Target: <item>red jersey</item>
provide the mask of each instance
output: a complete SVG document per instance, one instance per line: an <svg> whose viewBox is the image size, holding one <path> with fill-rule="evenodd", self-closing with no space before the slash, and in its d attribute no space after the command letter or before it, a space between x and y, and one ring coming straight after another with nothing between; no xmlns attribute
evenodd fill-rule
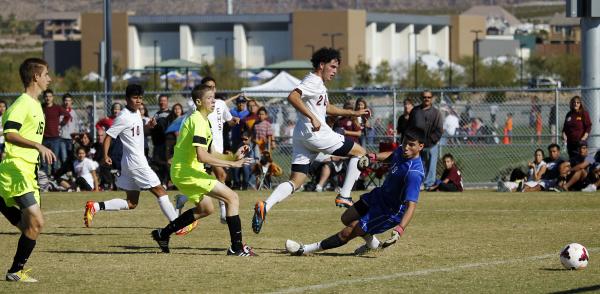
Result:
<svg viewBox="0 0 600 294"><path fill-rule="evenodd" d="M442 175L441 179L443 182L446 178L447 179L457 187L458 191L462 192L463 190L462 178L461 173L456 167L457 166L453 166L449 169L445 169Z"/></svg>

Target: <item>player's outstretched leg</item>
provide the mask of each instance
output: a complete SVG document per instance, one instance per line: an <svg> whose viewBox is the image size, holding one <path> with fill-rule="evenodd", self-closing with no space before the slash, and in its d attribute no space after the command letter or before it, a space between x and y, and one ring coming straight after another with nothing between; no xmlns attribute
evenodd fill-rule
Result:
<svg viewBox="0 0 600 294"><path fill-rule="evenodd" d="M302 183L307 176L304 174L292 172L291 180L280 184L277 187L265 201L259 201L255 204L254 213L252 221L252 228L254 233L258 234L261 230L267 214L270 209L277 203L281 202L288 197L295 191L297 186Z"/></svg>
<svg viewBox="0 0 600 294"><path fill-rule="evenodd" d="M84 208L84 216L83 218L85 227L91 227L93 219L96 213L103 210L110 211L129 210L130 206L127 200L123 199L114 199L110 200L101 202L87 201Z"/></svg>
<svg viewBox="0 0 600 294"><path fill-rule="evenodd" d="M348 170L344 182L339 194L336 197L335 202L336 206L341 207L347 208L353 205L351 193L353 187L356 181L360 175L360 171L358 168L358 162L360 157L366 155L366 150L359 145L355 143L354 144L348 155L352 156L349 161L348 166Z"/></svg>

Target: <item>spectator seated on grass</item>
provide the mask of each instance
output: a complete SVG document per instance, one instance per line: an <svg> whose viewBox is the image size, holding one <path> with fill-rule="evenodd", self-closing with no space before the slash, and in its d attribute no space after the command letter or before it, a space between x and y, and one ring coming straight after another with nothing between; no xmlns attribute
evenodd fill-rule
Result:
<svg viewBox="0 0 600 294"><path fill-rule="evenodd" d="M445 167L444 171L441 177L441 179L437 180L434 186L430 187L427 191L433 191L456 192L462 192L463 190L462 178L460 170L456 166L454 158L450 153L443 155L443 160Z"/></svg>
<svg viewBox="0 0 600 294"><path fill-rule="evenodd" d="M550 189L557 192L570 191L581 191L586 185L586 175L583 170L573 171L572 168L571 163L565 160L559 167L559 172L560 172L558 180L556 187Z"/></svg>

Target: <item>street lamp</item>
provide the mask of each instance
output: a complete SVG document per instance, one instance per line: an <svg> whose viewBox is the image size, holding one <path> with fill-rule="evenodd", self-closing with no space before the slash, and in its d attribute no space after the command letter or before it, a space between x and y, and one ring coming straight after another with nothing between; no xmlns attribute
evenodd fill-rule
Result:
<svg viewBox="0 0 600 294"><path fill-rule="evenodd" d="M474 46L473 51L472 70L472 86L476 88L476 61L479 57L479 45L478 47L479 39L479 33L483 32L481 31L483 30L470 30L472 31L470 32L475 34Z"/></svg>
<svg viewBox="0 0 600 294"><path fill-rule="evenodd" d="M154 76L154 89L157 90L158 88L158 84L157 77L158 79L157 72L157 46L158 42L157 40L153 40L153 47L154 53L153 51L154 62L154 66L153 70Z"/></svg>
<svg viewBox="0 0 600 294"><path fill-rule="evenodd" d="M339 33L324 33L321 35L325 37L330 36L331 38L331 48L335 49L335 37L340 36L344 35L343 34L338 32Z"/></svg>
<svg viewBox="0 0 600 294"><path fill-rule="evenodd" d="M315 50L315 46L311 44L308 44L303 47L307 47L311 49L311 56L314 54Z"/></svg>

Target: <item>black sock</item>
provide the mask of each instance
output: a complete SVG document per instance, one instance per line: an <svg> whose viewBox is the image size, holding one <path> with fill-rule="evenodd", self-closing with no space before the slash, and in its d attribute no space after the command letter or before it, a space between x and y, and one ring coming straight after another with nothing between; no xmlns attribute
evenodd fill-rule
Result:
<svg viewBox="0 0 600 294"><path fill-rule="evenodd" d="M103 202L98 202L99 206L99 210L105 210L105 203Z"/></svg>
<svg viewBox="0 0 600 294"><path fill-rule="evenodd" d="M14 273L22 270L24 266L36 245L36 240L32 240L27 237L23 234L22 234L18 242L17 250L11 268L7 271L10 273Z"/></svg>
<svg viewBox="0 0 600 294"><path fill-rule="evenodd" d="M21 214L22 216L21 210L20 210L14 206L12 207L7 207L1 196L0 198L0 211L9 221L12 225L17 226L21 219Z"/></svg>
<svg viewBox="0 0 600 294"><path fill-rule="evenodd" d="M326 250L339 247L344 245L348 242L342 240L339 236L338 233L337 233L320 242L320 245L321 249Z"/></svg>
<svg viewBox="0 0 600 294"><path fill-rule="evenodd" d="M161 237L164 237L168 236L192 223L196 220L194 216L193 208L190 209L186 211L177 218L171 222L165 227L162 229L161 233Z"/></svg>
<svg viewBox="0 0 600 294"><path fill-rule="evenodd" d="M226 219L228 225L231 241L231 249L236 252L243 249L242 237L241 222L238 214L234 216L227 216Z"/></svg>

